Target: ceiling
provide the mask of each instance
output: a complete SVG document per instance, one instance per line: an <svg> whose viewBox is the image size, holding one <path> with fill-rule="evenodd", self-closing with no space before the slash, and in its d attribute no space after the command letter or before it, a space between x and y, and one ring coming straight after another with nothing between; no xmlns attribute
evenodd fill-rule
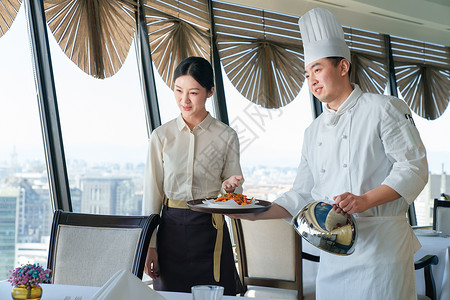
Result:
<svg viewBox="0 0 450 300"><path fill-rule="evenodd" d="M333 12L342 24L342 25L370 31L438 44L450 46L450 0L223 0L223 1L295 16L301 16L314 7L321 7L326 8Z"/></svg>

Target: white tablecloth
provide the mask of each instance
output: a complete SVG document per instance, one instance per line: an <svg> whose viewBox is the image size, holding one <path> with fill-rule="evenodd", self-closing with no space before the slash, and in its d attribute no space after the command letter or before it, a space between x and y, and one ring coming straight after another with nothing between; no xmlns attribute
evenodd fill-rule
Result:
<svg viewBox="0 0 450 300"><path fill-rule="evenodd" d="M432 267L433 276L435 280L438 300L450 300L450 258L449 260L450 252L450 238L435 236L417 236L423 247L414 255L415 261L426 255L437 255L439 259L438 265ZM416 270L416 281L418 294L425 295L425 287L423 270Z"/></svg>
<svg viewBox="0 0 450 300"><path fill-rule="evenodd" d="M43 291L43 296L40 300L63 300L67 296L71 296L72 300L77 296L81 296L83 300L90 300L91 298L99 288L97 287L78 286L46 284L42 285ZM192 300L192 295L188 293L162 292L158 292L168 300ZM10 283L3 280L0 284L0 299L2 300L11 299L11 291L12 287ZM264 300L268 300L270 299L256 298L239 297L229 296L224 296L223 300L241 299Z"/></svg>

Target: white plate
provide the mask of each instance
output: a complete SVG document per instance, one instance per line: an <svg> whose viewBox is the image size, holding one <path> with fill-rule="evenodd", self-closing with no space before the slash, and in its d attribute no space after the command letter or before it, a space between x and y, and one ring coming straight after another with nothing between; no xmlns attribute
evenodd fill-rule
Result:
<svg viewBox="0 0 450 300"><path fill-rule="evenodd" d="M210 206L204 201L213 200L213 202L215 198L210 199L201 199L191 200L187 201L187 204L190 209L194 211L206 213L232 214L252 213L256 213L261 212L268 210L272 206L272 202L261 200L253 199L251 204L245 205L231 204L219 204Z"/></svg>
<svg viewBox="0 0 450 300"><path fill-rule="evenodd" d="M441 234L443 232L434 230L426 229L415 229L414 232L417 236L437 236Z"/></svg>
<svg viewBox="0 0 450 300"><path fill-rule="evenodd" d="M215 202L215 199L205 199L203 202L206 206L216 208L236 209L248 209L253 208L257 205L258 201L254 199L253 199L251 204L241 205L240 205L233 200L232 199L222 202Z"/></svg>

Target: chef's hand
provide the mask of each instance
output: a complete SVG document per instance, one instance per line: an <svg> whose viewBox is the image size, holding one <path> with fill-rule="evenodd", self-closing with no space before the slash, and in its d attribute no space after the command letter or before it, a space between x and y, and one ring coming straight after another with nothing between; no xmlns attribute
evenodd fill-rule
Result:
<svg viewBox="0 0 450 300"><path fill-rule="evenodd" d="M234 192L235 188L239 186L239 183L242 179L243 181L243 176L239 175L234 175L226 179L222 184L222 188L228 193Z"/></svg>
<svg viewBox="0 0 450 300"><path fill-rule="evenodd" d="M333 205L334 210L338 213L345 214L361 213L369 208L366 201L363 196L358 196L347 192L332 198L336 202Z"/></svg>

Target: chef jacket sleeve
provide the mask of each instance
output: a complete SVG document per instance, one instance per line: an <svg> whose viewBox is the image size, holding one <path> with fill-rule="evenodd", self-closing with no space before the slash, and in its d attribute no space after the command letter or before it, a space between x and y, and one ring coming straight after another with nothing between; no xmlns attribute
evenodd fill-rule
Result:
<svg viewBox="0 0 450 300"><path fill-rule="evenodd" d="M274 201L274 202L282 207L288 211L291 215L293 219L286 220L292 224L296 216L301 210L304 206L313 201L313 199L311 195L311 191L314 185L314 181L310 166L308 160L307 138L307 134L305 131L305 137L303 145L301 162L298 168L297 174L292 187L289 191L286 192Z"/></svg>
<svg viewBox="0 0 450 300"><path fill-rule="evenodd" d="M410 205L422 190L428 181L428 167L425 148L412 118L409 108L405 102L397 98L392 97L385 105L380 127L381 137L385 150L387 156L393 164L392 170L382 183L397 191Z"/></svg>
<svg viewBox="0 0 450 300"><path fill-rule="evenodd" d="M164 195L163 184L164 180L163 161L163 149L161 141L155 129L151 135L149 142L147 160L145 169L143 198L142 205L143 215L160 214ZM156 231L155 229L150 242L150 247L156 247Z"/></svg>
<svg viewBox="0 0 450 300"><path fill-rule="evenodd" d="M222 179L221 177L222 182L227 179L233 175L242 175L242 171L240 163L240 149L239 140L237 134L233 129L229 128L229 132L227 144L227 150L224 159L224 165L222 173ZM243 193L242 185L245 180L241 180L238 187L235 190L236 193ZM225 192L222 188L221 191L223 193Z"/></svg>

